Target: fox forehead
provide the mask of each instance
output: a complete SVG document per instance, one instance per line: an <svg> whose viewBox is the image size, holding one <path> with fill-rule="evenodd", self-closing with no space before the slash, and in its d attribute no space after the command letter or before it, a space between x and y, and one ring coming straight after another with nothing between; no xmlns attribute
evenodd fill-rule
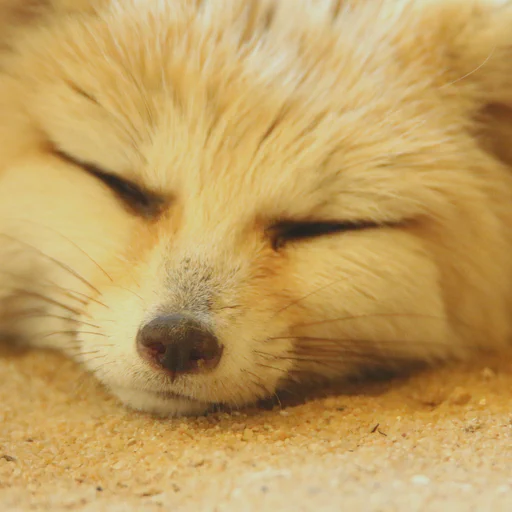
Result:
<svg viewBox="0 0 512 512"><path fill-rule="evenodd" d="M45 132L60 148L109 171L135 177L157 191L199 198L201 204L219 206L229 194L232 209L240 199L243 210L275 216L330 216L329 207L350 189L354 176L367 175L374 169L391 167L395 157L432 150L443 137L439 113L428 104L429 98L421 81L407 82L410 64L403 63L400 71L391 57L392 41L382 40L375 58L367 50L374 42L366 29L334 30L324 22L296 24L303 30L274 30L268 21L247 35L248 17L223 15L215 1L202 15L184 1L171 10L169 1L152 3L131 1L125 7L112 1L111 11L68 23L57 40L35 43L47 53L41 60L35 111ZM365 177L354 186L360 192L372 182ZM321 6L331 2L318 3L316 8L308 4L311 13L321 13ZM136 16L128 16L130 6L141 9ZM304 15L290 8L289 17ZM311 57L323 48L322 59ZM240 6L235 0L225 5ZM421 95L421 105L413 100ZM361 34L370 39L361 42Z"/></svg>

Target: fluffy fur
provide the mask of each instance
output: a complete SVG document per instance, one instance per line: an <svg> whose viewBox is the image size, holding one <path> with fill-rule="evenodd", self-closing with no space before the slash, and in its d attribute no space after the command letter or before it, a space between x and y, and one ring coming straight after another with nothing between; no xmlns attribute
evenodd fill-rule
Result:
<svg viewBox="0 0 512 512"><path fill-rule="evenodd" d="M298 382L338 379L370 367L402 368L411 364L464 356L477 348L496 349L510 341L512 323L512 2L473 0L104 0L89 2L4 0L1 4L5 50L0 60L0 248L3 331L35 345L61 349L80 361L129 407L170 415L200 413L216 402L238 407ZM134 343L137 330L161 311L201 314L224 345L224 355L216 371L170 379L141 360ZM274 250L268 229L281 220L372 221L382 226L294 241ZM140 215L130 211L102 181L61 154L138 183L163 199L158 215Z"/></svg>

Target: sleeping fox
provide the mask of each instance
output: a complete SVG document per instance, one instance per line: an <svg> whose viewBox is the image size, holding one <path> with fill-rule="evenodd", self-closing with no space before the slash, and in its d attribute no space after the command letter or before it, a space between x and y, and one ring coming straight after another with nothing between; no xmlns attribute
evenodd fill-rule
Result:
<svg viewBox="0 0 512 512"><path fill-rule="evenodd" d="M0 0L0 299L3 337L59 350L80 362L128 407L163 415L202 414L215 404L242 406L293 386L344 379L377 368L398 370L507 346L512 328L512 1L456 0L97 0L93 2L56 0Z"/></svg>

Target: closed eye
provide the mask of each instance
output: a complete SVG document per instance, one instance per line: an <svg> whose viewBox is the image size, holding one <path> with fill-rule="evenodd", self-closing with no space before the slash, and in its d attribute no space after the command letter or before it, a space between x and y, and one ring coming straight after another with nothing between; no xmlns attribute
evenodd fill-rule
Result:
<svg viewBox="0 0 512 512"><path fill-rule="evenodd" d="M345 232L369 229L382 227L382 225L376 222L363 220L365 221L350 221L344 222L322 221L317 222L311 221L303 222L285 221L274 224L268 231L270 235L273 249L277 250L281 248L289 242L304 240L336 234Z"/></svg>
<svg viewBox="0 0 512 512"><path fill-rule="evenodd" d="M96 166L96 165L83 162L67 154L60 151L54 151L57 156L72 164L81 168L91 175L103 182L121 201L135 213L147 217L155 217L160 213L165 203L165 198L145 188L134 182L108 172Z"/></svg>

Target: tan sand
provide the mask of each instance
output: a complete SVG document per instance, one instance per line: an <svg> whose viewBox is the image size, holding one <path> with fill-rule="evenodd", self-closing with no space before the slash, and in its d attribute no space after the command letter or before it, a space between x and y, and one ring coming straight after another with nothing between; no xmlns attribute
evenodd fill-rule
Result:
<svg viewBox="0 0 512 512"><path fill-rule="evenodd" d="M467 365L459 365L388 383L376 383L354 390L357 394L315 399L306 404L282 409L222 413L199 419L160 420L126 411L71 363L53 354L31 353L19 355L8 354L0 358L0 510L12 511L67 510L94 511L182 510L201 511L361 511L511 511L512 503L512 354Z"/></svg>

